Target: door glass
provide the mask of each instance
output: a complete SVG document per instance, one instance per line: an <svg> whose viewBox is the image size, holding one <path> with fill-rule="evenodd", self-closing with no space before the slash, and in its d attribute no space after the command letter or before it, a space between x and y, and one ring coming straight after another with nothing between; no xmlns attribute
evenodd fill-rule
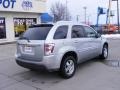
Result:
<svg viewBox="0 0 120 90"><path fill-rule="evenodd" d="M86 33L86 37L91 38L95 37L97 33L91 28L86 26L84 28Z"/></svg>
<svg viewBox="0 0 120 90"><path fill-rule="evenodd" d="M72 28L72 36L70 37L75 38L80 38L85 37L85 35L83 27L79 25L74 25Z"/></svg>

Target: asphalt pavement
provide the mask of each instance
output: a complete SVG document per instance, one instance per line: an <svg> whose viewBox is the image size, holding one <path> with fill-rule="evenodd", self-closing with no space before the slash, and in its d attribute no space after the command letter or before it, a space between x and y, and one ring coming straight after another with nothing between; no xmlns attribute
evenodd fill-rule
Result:
<svg viewBox="0 0 120 90"><path fill-rule="evenodd" d="M16 45L14 44L7 44L5 45L0 45L0 90L120 90L120 67L109 65L104 62L97 59L91 60L84 63L80 64L74 77L70 79L63 79L55 72L51 73L45 72L35 71L31 71L28 69L26 69L17 65L14 58L14 55L16 51ZM120 59L120 54L119 56L120 50L120 40L109 40L109 56L107 60L108 61L119 61Z"/></svg>

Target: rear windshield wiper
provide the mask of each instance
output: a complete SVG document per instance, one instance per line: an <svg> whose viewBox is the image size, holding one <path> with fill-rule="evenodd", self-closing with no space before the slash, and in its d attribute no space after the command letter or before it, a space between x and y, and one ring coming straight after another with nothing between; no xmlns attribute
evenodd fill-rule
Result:
<svg viewBox="0 0 120 90"><path fill-rule="evenodd" d="M29 38L25 37L21 37L19 38L20 40L24 39L28 41L29 42L30 42Z"/></svg>

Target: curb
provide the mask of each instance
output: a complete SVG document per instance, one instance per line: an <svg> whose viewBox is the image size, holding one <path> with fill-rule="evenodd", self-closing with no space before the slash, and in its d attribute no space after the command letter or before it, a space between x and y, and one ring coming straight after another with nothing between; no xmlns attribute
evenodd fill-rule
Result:
<svg viewBox="0 0 120 90"><path fill-rule="evenodd" d="M6 42L0 43L0 45L4 45L11 44L15 44L17 42L15 41L11 42Z"/></svg>

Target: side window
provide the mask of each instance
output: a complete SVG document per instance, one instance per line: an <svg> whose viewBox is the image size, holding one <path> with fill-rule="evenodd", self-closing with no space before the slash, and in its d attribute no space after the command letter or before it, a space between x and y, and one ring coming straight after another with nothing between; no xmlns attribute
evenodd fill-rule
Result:
<svg viewBox="0 0 120 90"><path fill-rule="evenodd" d="M85 37L84 28L82 26L78 25L74 25L72 28L72 32L71 37L74 38L80 38Z"/></svg>
<svg viewBox="0 0 120 90"><path fill-rule="evenodd" d="M91 38L96 36L96 32L91 28L86 26L83 28L85 29L86 37L90 37L88 38L92 37Z"/></svg>
<svg viewBox="0 0 120 90"><path fill-rule="evenodd" d="M58 27L54 35L54 39L63 39L67 38L68 28L68 27L69 26L66 25Z"/></svg>

